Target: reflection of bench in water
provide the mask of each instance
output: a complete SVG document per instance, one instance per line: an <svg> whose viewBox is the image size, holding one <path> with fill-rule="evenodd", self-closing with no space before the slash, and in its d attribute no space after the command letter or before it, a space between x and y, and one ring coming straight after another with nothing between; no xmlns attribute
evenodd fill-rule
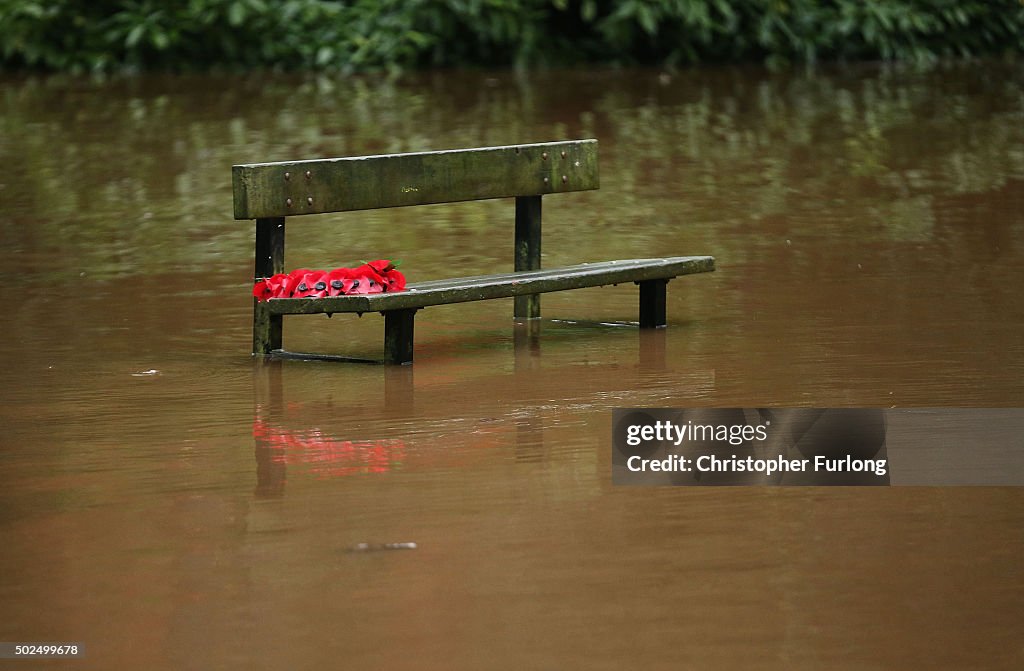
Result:
<svg viewBox="0 0 1024 671"><path fill-rule="evenodd" d="M363 476L400 471L428 473L481 468L480 463L511 458L523 464L555 460L546 477L564 477L575 482L577 461L562 458L574 446L588 454L604 431L601 419L624 397L641 406L663 405L665 397L680 399L707 397L715 388L715 371L703 368L671 368L665 356L666 330L647 330L630 337L625 329L613 329L636 350L625 347L618 351L619 362L560 364L558 356L541 356L534 322L514 325L515 366L510 370L471 363L426 367L388 367L360 385L357 394L349 394L346 384L312 392L303 369L284 366L278 361L263 362L255 379L253 427L258 495L262 498L284 496L289 470L303 477Z"/></svg>
<svg viewBox="0 0 1024 671"><path fill-rule="evenodd" d="M288 216L509 197L515 197L514 273L451 279L412 284L403 292L321 298L282 298L254 304L253 354L315 358L342 358L284 352L282 345L283 315L380 312L385 316L384 361L388 363L412 363L413 357L414 314L427 306L511 297L515 298L514 316L520 320L540 317L539 293L631 282L639 284L639 323L644 329L666 326L666 283L677 276L714 270L714 259L707 256L620 260L541 270L541 199L544 194L598 189L597 141L585 140L459 150L233 166L235 219L256 219L255 281L284 271L285 220Z"/></svg>

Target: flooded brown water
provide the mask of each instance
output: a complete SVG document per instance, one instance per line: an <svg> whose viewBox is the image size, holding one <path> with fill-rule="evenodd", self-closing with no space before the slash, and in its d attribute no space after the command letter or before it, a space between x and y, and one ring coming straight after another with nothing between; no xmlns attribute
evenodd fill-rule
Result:
<svg viewBox="0 0 1024 671"><path fill-rule="evenodd" d="M1024 663L1024 491L1014 488L623 488L610 485L610 409L635 406L1020 407L1024 390L1024 69L987 62L921 72L866 66L788 73L728 68L666 74L653 70L423 74L392 82L276 75L151 77L101 82L62 77L0 79L0 237L7 317L0 347L0 641L81 641L88 656L73 662L38 662L34 668L302 669L641 668L1021 669ZM545 266L632 257L713 254L719 271L670 283L667 331L637 334L633 286L545 295L539 335L513 326L508 300L434 308L419 313L415 367L405 369L295 361L262 365L250 359L253 226L231 218L230 166L236 163L582 138L600 139L602 190L545 198ZM401 258L409 280L506 271L511 267L512 203L492 201L345 215L289 225L288 266L331 267L379 257ZM374 355L380 347L380 318L286 319L285 345L300 350ZM415 551L348 552L353 544L417 543Z"/></svg>

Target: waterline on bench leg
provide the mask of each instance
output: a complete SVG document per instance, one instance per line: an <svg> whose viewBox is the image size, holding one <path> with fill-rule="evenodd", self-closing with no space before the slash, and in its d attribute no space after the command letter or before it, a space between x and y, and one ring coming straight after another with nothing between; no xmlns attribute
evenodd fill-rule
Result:
<svg viewBox="0 0 1024 671"><path fill-rule="evenodd" d="M384 364L413 364L414 337L414 319L417 308L384 312L385 324Z"/></svg>
<svg viewBox="0 0 1024 671"><path fill-rule="evenodd" d="M669 280L659 279L638 282L639 288L639 319L641 328L663 328L667 326L666 311L666 287Z"/></svg>
<svg viewBox="0 0 1024 671"><path fill-rule="evenodd" d="M540 318L540 295L530 295L514 296L514 317L516 321L522 321L535 320Z"/></svg>
<svg viewBox="0 0 1024 671"><path fill-rule="evenodd" d="M270 314L262 305L254 300L253 337L253 355L266 355L282 348L283 316Z"/></svg>

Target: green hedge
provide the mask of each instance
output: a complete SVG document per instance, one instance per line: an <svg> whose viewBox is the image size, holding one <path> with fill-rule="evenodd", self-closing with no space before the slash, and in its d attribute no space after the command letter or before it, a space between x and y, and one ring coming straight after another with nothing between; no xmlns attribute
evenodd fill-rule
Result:
<svg viewBox="0 0 1024 671"><path fill-rule="evenodd" d="M675 64L748 60L774 62L856 59L931 61L940 58L1024 51L1024 2L1020 0L433 0L183 0L174 3L157 0L0 0L1 62L5 67L79 71L127 69L204 69L212 67L256 67L358 70L428 66L556 64L590 62Z"/></svg>

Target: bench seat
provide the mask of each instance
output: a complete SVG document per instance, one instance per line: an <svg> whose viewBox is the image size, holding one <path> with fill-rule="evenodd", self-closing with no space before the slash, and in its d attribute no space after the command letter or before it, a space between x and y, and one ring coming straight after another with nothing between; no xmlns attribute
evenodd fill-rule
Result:
<svg viewBox="0 0 1024 671"><path fill-rule="evenodd" d="M714 267L714 258L709 256L689 256L647 259L617 260L582 264L559 268L437 280L409 284L403 292L316 298L294 298L272 299L266 302L266 310L271 314L300 314L386 312L392 310L417 309L430 306L529 295L628 282L640 282L652 280L667 280L678 276L711 271Z"/></svg>
<svg viewBox="0 0 1024 671"><path fill-rule="evenodd" d="M647 259L618 260L582 264L559 268L427 281L408 285L403 292L316 298L271 299L259 305L264 317L288 315L381 312L385 317L384 364L407 364L413 362L414 318L417 310L429 306L530 295L628 282L639 285L639 325L645 328L660 328L666 325L666 284L675 276L714 271L714 259L708 255ZM268 355L286 358L338 360L354 360L347 357L289 352L281 349L267 348Z"/></svg>

